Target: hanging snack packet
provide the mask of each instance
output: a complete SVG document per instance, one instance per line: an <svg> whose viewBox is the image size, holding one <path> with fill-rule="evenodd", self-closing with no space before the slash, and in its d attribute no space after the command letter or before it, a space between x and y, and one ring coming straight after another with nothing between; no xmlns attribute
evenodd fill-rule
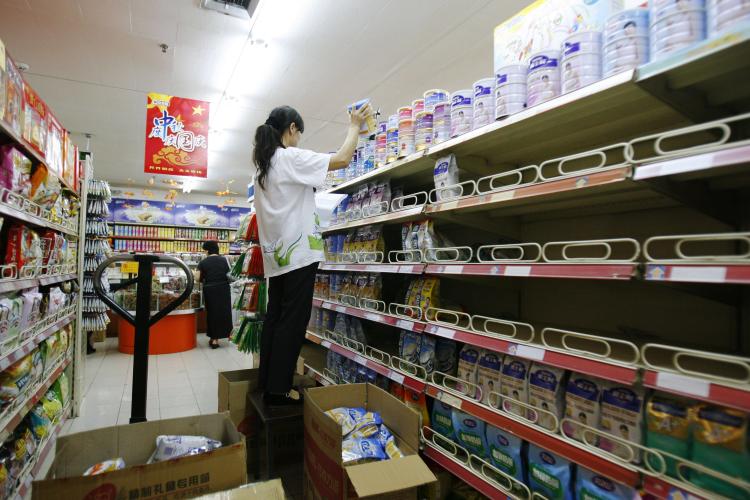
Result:
<svg viewBox="0 0 750 500"><path fill-rule="evenodd" d="M490 404L490 393L495 392L500 393L502 364L503 359L502 355L490 350L483 350L480 355L478 362L478 384L482 390L482 397L481 402L488 405Z"/></svg>
<svg viewBox="0 0 750 500"><path fill-rule="evenodd" d="M460 445L467 449L471 453L481 458L485 458L489 456L489 448L486 441L485 428L486 425L484 421L471 415L453 408L452 419L456 439Z"/></svg>
<svg viewBox="0 0 750 500"><path fill-rule="evenodd" d="M576 498L583 499L612 500L622 500L639 499L641 498L636 490L628 486L609 479L579 465L577 469L575 487Z"/></svg>
<svg viewBox="0 0 750 500"><path fill-rule="evenodd" d="M156 438L156 449L148 462L149 464L168 460L184 456L188 456L195 455L212 451L221 447L222 442L202 436L161 435Z"/></svg>
<svg viewBox="0 0 750 500"><path fill-rule="evenodd" d="M409 363L415 364L419 364L419 354L421 347L422 336L420 334L406 330L401 330L399 340L399 357L400 357Z"/></svg>
<svg viewBox="0 0 750 500"><path fill-rule="evenodd" d="M440 337L437 340L435 349L436 365L436 371L450 375L455 375L457 367L458 350L457 343L453 340Z"/></svg>
<svg viewBox="0 0 750 500"><path fill-rule="evenodd" d="M642 440L643 408L644 398L642 389L625 386L612 382L604 381L602 388L599 428L608 433L628 441L641 444ZM599 447L626 460L632 456L635 462L640 462L640 450L635 447L631 448L617 441L601 437Z"/></svg>
<svg viewBox="0 0 750 500"><path fill-rule="evenodd" d="M103 461L95 464L90 467L84 472L83 476L91 476L113 471L120 470L125 468L125 463L123 459L118 457L118 458Z"/></svg>
<svg viewBox="0 0 750 500"><path fill-rule="evenodd" d="M498 428L487 423L486 430L486 438L490 453L490 459L492 463L502 471L524 483L524 472L522 456L522 448L523 440L507 431Z"/></svg>
<svg viewBox="0 0 750 500"><path fill-rule="evenodd" d="M342 445L342 462L345 464L351 464L357 462L369 460L383 460L388 458L378 438L348 438L343 440Z"/></svg>
<svg viewBox="0 0 750 500"><path fill-rule="evenodd" d="M595 427L599 421L600 409L600 400L602 388L602 382L596 378L573 372L570 376L566 388L565 403L566 401L565 417L591 427ZM567 436L579 441L583 441L583 429L578 425L565 422L562 426L563 433Z"/></svg>
<svg viewBox="0 0 750 500"><path fill-rule="evenodd" d="M431 418L432 428L445 437L451 440L455 439L454 429L452 419L452 407L436 399L434 399Z"/></svg>
<svg viewBox="0 0 750 500"><path fill-rule="evenodd" d="M469 344L465 344L459 354L457 378L475 385L477 381L478 362L480 355L480 349ZM460 384L456 389L473 397L477 397L477 394L471 394L474 390L471 386Z"/></svg>
<svg viewBox="0 0 750 500"><path fill-rule="evenodd" d="M427 374L432 373L435 369L436 343L437 339L433 336L428 334L416 334L421 336L418 362L425 370Z"/></svg>
<svg viewBox="0 0 750 500"><path fill-rule="evenodd" d="M548 411L557 417L559 423L563 415L565 392L565 371L561 369L538 363L533 363L530 370L529 377L529 405ZM553 417L540 411L538 414L537 424L556 433L556 424Z"/></svg>
<svg viewBox="0 0 750 500"><path fill-rule="evenodd" d="M732 477L745 481L750 483L750 437L748 433L748 414L738 410L707 404L699 404L694 409L694 421L692 461ZM747 490L728 483L714 476L691 470L690 481L698 486L732 499L748 499L750 495Z"/></svg>
<svg viewBox="0 0 750 500"><path fill-rule="evenodd" d="M647 447L664 451L682 458L689 459L691 453L690 438L690 404L686 399L654 393L649 400L646 406L646 416L647 430L645 442ZM667 468L667 474L673 477L677 477L676 463L674 459L664 457ZM659 470L660 464L652 455L647 455L646 459L654 470Z"/></svg>
<svg viewBox="0 0 750 500"><path fill-rule="evenodd" d="M501 394L505 397L524 403L528 403L528 374L531 362L524 359L506 356L503 363L501 379ZM503 399L501 407L506 411L521 416L526 416L526 410L523 406L516 404L509 400Z"/></svg>
<svg viewBox="0 0 750 500"><path fill-rule="evenodd" d="M540 494L550 500L573 500L571 489L571 463L563 458L541 448L533 444L529 443L528 451L529 485L532 491Z"/></svg>
<svg viewBox="0 0 750 500"><path fill-rule="evenodd" d="M434 169L434 183L436 191L436 197L437 201L450 199L458 196L460 192L460 188L448 189L444 188L459 184L459 174L457 162L454 154L453 153L440 158L436 161Z"/></svg>

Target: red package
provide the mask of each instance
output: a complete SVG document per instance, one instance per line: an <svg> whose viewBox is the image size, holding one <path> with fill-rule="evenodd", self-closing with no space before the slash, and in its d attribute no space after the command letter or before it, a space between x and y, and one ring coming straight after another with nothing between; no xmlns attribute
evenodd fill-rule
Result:
<svg viewBox="0 0 750 500"><path fill-rule="evenodd" d="M6 99L5 104L4 121L9 124L12 130L21 137L23 130L22 116L23 102L23 80L19 71L9 56L6 59L6 71L7 75L6 86L6 95L0 97Z"/></svg>
<svg viewBox="0 0 750 500"><path fill-rule="evenodd" d="M47 108L45 104L32 88L24 81L23 87L24 97L24 118L23 137L36 149L43 155L46 153L47 125Z"/></svg>
<svg viewBox="0 0 750 500"><path fill-rule="evenodd" d="M67 184L73 187L77 192L77 183L78 149L74 144L68 131L65 131L64 136L64 154L63 171L62 175Z"/></svg>
<svg viewBox="0 0 750 500"><path fill-rule="evenodd" d="M40 239L37 233L26 226L18 222L12 222L8 232L5 259L5 264L15 264L17 268L19 278L30 277L34 276L36 272L35 268L42 265L42 261L43 257Z"/></svg>
<svg viewBox="0 0 750 500"><path fill-rule="evenodd" d="M46 162L50 170L59 176L63 176L63 160L64 138L64 129L53 114L49 111L48 115L47 128Z"/></svg>
<svg viewBox="0 0 750 500"><path fill-rule="evenodd" d="M28 198L30 194L32 162L16 148L7 144L6 146L0 146L0 187L4 187L10 191L21 195Z"/></svg>
<svg viewBox="0 0 750 500"><path fill-rule="evenodd" d="M413 409L422 415L422 425L426 426L430 426L430 419L427 407L426 398L424 393L415 391L407 387L403 388L404 393L403 400L406 405L407 406Z"/></svg>

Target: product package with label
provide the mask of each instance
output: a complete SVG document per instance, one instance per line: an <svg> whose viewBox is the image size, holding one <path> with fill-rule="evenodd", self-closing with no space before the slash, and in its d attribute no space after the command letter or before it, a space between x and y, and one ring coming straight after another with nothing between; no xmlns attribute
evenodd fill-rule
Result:
<svg viewBox="0 0 750 500"><path fill-rule="evenodd" d="M529 405L536 407L551 413L556 416L558 420L557 425L562 418L564 411L565 377L565 371L561 369L538 363L533 363L530 370L528 392L529 390ZM539 412L538 415L537 424L549 430L555 431L557 427L553 417L547 413Z"/></svg>
<svg viewBox="0 0 750 500"><path fill-rule="evenodd" d="M603 383L599 379L578 373L571 373L566 388L565 405L565 416L575 422L592 427L596 427L599 421L600 409L600 400ZM565 422L562 427L563 433L568 436L579 441L583 441L582 426Z"/></svg>
<svg viewBox="0 0 750 500"><path fill-rule="evenodd" d="M506 356L503 363L501 379L501 393L505 398L509 398L524 403L528 403L528 373L531 363L530 361L520 358L515 358L510 356ZM526 408L507 399L503 399L501 405L504 410L520 416L526 416Z"/></svg>

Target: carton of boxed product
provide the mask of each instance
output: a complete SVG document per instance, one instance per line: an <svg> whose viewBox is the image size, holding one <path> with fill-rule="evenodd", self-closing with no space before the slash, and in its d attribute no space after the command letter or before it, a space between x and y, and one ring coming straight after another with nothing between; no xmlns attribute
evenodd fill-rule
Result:
<svg viewBox="0 0 750 500"><path fill-rule="evenodd" d="M33 482L32 499L67 498L95 498L99 500L113 500L121 498L170 499L193 497L234 488L247 482L245 441L232 422L228 413L222 413L148 422L104 428L65 436L58 438L54 460L45 479ZM147 464L156 448L156 438L163 435L204 436L222 443L221 447L208 452ZM123 458L125 468L95 475L83 476L84 472L94 464L118 458Z"/></svg>
<svg viewBox="0 0 750 500"><path fill-rule="evenodd" d="M602 0L593 2L589 0L537 0L497 26L494 31L494 72L505 66L515 64L527 64L530 55L543 50L559 50L566 37L573 33L588 30L602 31L607 18L622 9L624 5L623 0Z"/></svg>
<svg viewBox="0 0 750 500"><path fill-rule="evenodd" d="M419 443L420 415L406 406L403 402L372 384L347 384L308 389L305 393L304 407L305 491L306 498L342 499L356 497L380 497L392 499L416 499L418 486L436 482L436 477L417 454ZM394 436L403 457L344 466L342 460L342 426L324 412L341 407L360 408L379 413L383 422Z"/></svg>

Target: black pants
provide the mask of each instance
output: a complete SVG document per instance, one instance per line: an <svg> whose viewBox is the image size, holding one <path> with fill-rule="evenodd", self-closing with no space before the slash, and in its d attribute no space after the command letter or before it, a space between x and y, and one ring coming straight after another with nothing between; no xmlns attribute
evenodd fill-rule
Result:
<svg viewBox="0 0 750 500"><path fill-rule="evenodd" d="M266 317L261 335L261 344L259 370L259 385L262 390L276 394L284 394L292 388L293 378L297 360L304 340L311 313L315 277L318 267L318 262L307 266L269 279L268 295L269 299Z"/></svg>

